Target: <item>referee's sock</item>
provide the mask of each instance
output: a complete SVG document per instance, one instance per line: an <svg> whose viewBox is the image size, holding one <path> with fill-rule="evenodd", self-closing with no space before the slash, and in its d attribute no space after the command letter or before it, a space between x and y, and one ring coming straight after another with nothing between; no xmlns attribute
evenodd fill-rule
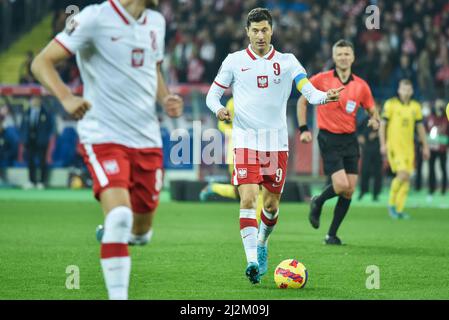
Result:
<svg viewBox="0 0 449 320"><path fill-rule="evenodd" d="M334 197L338 195L336 194L332 184L331 184L327 186L323 191L316 199L317 204L321 206L323 205L325 201Z"/></svg>
<svg viewBox="0 0 449 320"><path fill-rule="evenodd" d="M334 216L328 234L330 236L336 236L337 231L350 207L351 199L348 199L341 196L340 195L336 206L334 210Z"/></svg>

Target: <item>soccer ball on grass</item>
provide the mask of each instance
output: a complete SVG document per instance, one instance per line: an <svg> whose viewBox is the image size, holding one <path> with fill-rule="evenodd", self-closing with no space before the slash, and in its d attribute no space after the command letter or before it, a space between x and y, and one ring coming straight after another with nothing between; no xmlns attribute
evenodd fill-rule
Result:
<svg viewBox="0 0 449 320"><path fill-rule="evenodd" d="M308 278L308 273L306 268L303 264L298 261L294 259L288 259L281 262L276 268L274 274L274 280L278 288L284 289L287 288L299 289L304 287L306 285Z"/></svg>

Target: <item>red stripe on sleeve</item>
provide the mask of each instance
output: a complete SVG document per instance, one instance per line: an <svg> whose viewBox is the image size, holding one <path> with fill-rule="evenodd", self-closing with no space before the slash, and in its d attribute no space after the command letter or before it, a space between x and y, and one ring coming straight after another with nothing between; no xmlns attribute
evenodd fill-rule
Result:
<svg viewBox="0 0 449 320"><path fill-rule="evenodd" d="M221 84L216 81L214 81L215 84L224 89L228 89L230 87L227 87Z"/></svg>

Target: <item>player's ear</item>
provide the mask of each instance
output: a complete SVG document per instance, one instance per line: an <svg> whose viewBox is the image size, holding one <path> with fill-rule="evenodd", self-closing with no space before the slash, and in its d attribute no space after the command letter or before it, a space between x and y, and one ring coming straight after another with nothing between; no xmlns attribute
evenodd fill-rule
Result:
<svg viewBox="0 0 449 320"><path fill-rule="evenodd" d="M249 33L249 29L250 28L246 27L245 28L248 38L250 36Z"/></svg>

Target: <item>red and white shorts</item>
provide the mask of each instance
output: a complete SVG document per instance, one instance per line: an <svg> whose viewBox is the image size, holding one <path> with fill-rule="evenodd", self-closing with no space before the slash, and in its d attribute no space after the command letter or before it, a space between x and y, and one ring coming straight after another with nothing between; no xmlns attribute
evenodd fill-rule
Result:
<svg viewBox="0 0 449 320"><path fill-rule="evenodd" d="M121 145L108 143L91 145L86 144L81 147L83 158L93 179L93 191L98 201L101 193L108 188L124 188L129 190L130 194L132 208L135 213L146 213L154 210L157 206L159 202L159 194L163 185L163 153L161 148L131 148Z"/></svg>
<svg viewBox="0 0 449 320"><path fill-rule="evenodd" d="M269 191L273 193L280 194L282 193L286 177L288 158L288 151L273 151L269 152L252 150L245 148L234 149L234 169L232 177L232 184L238 186L244 184L261 184Z"/></svg>

